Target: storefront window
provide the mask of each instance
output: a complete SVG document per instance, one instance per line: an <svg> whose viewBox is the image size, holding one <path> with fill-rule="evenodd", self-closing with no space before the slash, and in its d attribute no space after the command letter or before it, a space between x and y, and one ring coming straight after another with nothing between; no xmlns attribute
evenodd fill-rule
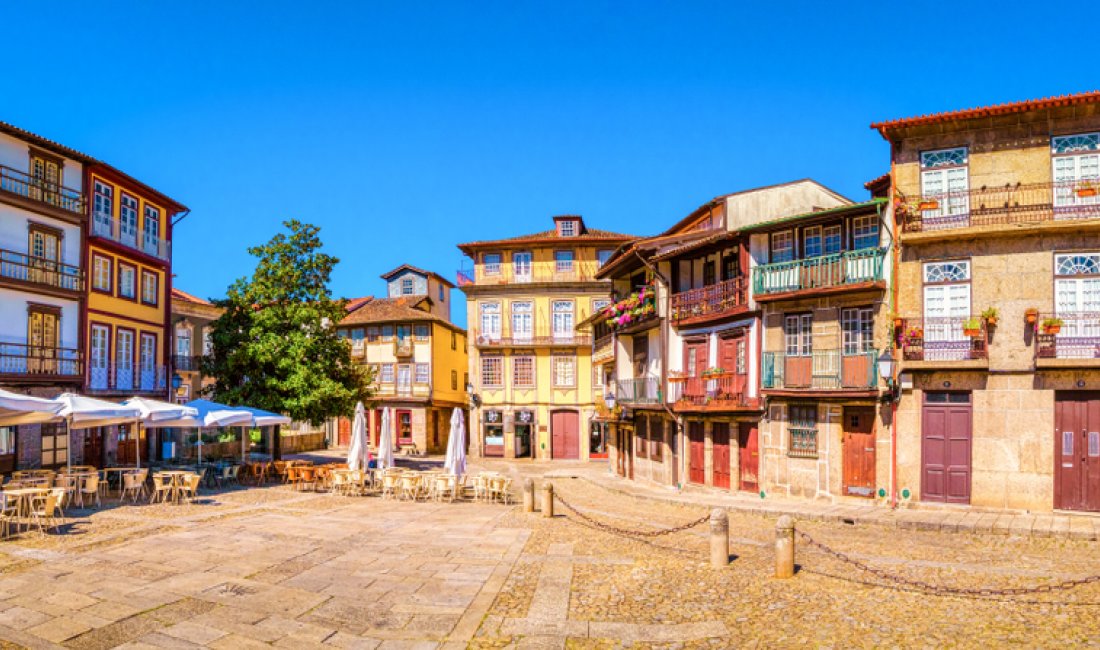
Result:
<svg viewBox="0 0 1100 650"><path fill-rule="evenodd" d="M484 438L485 456L503 456L504 450L504 435L502 415L500 411L485 411Z"/></svg>
<svg viewBox="0 0 1100 650"><path fill-rule="evenodd" d="M606 454L606 423L598 422L592 422L590 434L590 446L589 444L590 455L596 456Z"/></svg>

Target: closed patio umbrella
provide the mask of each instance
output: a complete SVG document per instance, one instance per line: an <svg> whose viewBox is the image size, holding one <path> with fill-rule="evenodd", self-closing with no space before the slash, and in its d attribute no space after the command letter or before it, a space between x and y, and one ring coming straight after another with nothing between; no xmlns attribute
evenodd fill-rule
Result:
<svg viewBox="0 0 1100 650"><path fill-rule="evenodd" d="M368 447L366 429L366 417L363 403L359 402L356 406L352 431L352 438L347 462L350 470L366 469L368 463Z"/></svg>
<svg viewBox="0 0 1100 650"><path fill-rule="evenodd" d="M451 416L449 437L444 467L447 472L457 477L462 476L466 470L465 437L465 420L461 408L455 408Z"/></svg>
<svg viewBox="0 0 1100 650"><path fill-rule="evenodd" d="M385 469L394 467L393 446L393 438L391 428L392 423L391 420L390 409L386 407L383 411L378 453L378 465L379 469Z"/></svg>

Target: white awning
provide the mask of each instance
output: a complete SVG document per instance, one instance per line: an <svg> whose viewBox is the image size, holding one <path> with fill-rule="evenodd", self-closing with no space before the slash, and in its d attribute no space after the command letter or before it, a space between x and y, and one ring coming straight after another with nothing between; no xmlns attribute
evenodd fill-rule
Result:
<svg viewBox="0 0 1100 650"><path fill-rule="evenodd" d="M26 424L34 424L53 421L61 419L58 413L63 406L59 401L24 395L0 389L0 426L12 426Z"/></svg>
<svg viewBox="0 0 1100 650"><path fill-rule="evenodd" d="M69 420L72 429L79 429L131 423L141 418L141 412L134 407L65 392L55 400L63 405L57 415Z"/></svg>
<svg viewBox="0 0 1100 650"><path fill-rule="evenodd" d="M198 417L198 410L189 406L139 397L135 397L122 402L126 405L139 409L141 421L146 428L164 428L169 427L192 428L202 427L203 423Z"/></svg>
<svg viewBox="0 0 1100 650"><path fill-rule="evenodd" d="M254 416L252 412L240 407L233 407L203 399L195 399L183 405L196 409L198 418L204 427L231 426L248 426L253 425Z"/></svg>

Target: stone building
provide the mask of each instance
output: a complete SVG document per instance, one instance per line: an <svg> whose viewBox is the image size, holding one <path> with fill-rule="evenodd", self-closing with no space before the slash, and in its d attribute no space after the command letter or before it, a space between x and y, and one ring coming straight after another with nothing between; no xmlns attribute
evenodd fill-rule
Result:
<svg viewBox="0 0 1100 650"><path fill-rule="evenodd" d="M900 496L922 501L1032 510L1100 510L1100 91L883 122L871 125L891 144L892 177L902 248L896 286L899 320L895 342L900 354L902 391L897 417L897 486Z"/></svg>

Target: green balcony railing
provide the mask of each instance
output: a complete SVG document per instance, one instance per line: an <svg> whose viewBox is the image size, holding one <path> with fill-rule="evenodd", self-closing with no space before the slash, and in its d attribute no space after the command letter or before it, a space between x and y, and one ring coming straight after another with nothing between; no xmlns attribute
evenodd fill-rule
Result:
<svg viewBox="0 0 1100 650"><path fill-rule="evenodd" d="M838 287L883 280L883 271L886 249L871 248L758 266L753 271L753 294L758 296L814 289Z"/></svg>
<svg viewBox="0 0 1100 650"><path fill-rule="evenodd" d="M878 386L877 361L875 352L845 354L840 350L816 350L806 355L790 355L774 352L765 352L763 358L763 370L762 385L766 389L838 390L843 389L872 389Z"/></svg>

